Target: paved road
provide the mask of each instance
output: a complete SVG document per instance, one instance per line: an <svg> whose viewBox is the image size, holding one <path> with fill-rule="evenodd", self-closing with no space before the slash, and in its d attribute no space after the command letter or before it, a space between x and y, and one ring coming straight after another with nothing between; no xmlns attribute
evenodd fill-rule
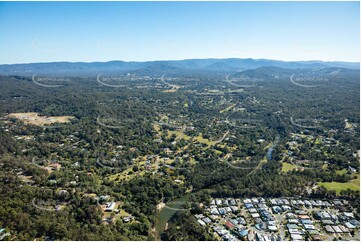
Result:
<svg viewBox="0 0 361 242"><path fill-rule="evenodd" d="M173 88L173 89L177 89L181 87L182 86L171 84L169 83L164 80L164 76L167 74L163 74L162 78L161 76L161 81L165 84Z"/></svg>
<svg viewBox="0 0 361 242"><path fill-rule="evenodd" d="M243 88L252 87L255 85L242 85L236 84L230 81L229 78L229 77L231 73L227 75L226 78L226 83L227 81L230 85Z"/></svg>
<svg viewBox="0 0 361 242"><path fill-rule="evenodd" d="M295 74L292 74L290 78L291 82L296 85L299 86L307 88L311 88L320 86L322 85L306 85L300 84L293 80L293 78Z"/></svg>
<svg viewBox="0 0 361 242"><path fill-rule="evenodd" d="M217 144L221 142L228 136L229 132L229 130L227 130L227 132L219 139L214 143Z"/></svg>

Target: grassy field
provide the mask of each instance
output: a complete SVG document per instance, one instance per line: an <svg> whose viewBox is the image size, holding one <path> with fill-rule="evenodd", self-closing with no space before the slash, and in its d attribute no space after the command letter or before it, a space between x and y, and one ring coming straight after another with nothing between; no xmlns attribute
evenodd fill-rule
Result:
<svg viewBox="0 0 361 242"><path fill-rule="evenodd" d="M162 91L162 92L167 93L173 93L177 91L177 89L170 89L166 90Z"/></svg>
<svg viewBox="0 0 361 242"><path fill-rule="evenodd" d="M145 174L145 170L142 170L141 167L145 167L144 166L146 163L146 158L145 156L141 156L136 159L136 164L139 168L140 170L137 172L132 172L133 168L133 166L128 167L126 170L110 175L108 177L110 181L117 181L124 180L122 179L128 180L132 179L137 176L144 176ZM153 163L152 166L154 168L158 165ZM128 174L131 172L133 174Z"/></svg>
<svg viewBox="0 0 361 242"><path fill-rule="evenodd" d="M180 131L172 131L168 130L167 133L167 137L169 138L174 134L176 135L176 139L180 139L189 140L191 137L187 135Z"/></svg>
<svg viewBox="0 0 361 242"><path fill-rule="evenodd" d="M56 123L69 123L70 121L73 117L71 116L39 116L39 114L35 112L30 112L26 113L11 113L5 117L9 118L13 118L18 119L22 121L26 124L41 125L50 125Z"/></svg>
<svg viewBox="0 0 361 242"><path fill-rule="evenodd" d="M159 133L160 131L160 126L155 124L154 123L153 127L155 130L156 131Z"/></svg>
<svg viewBox="0 0 361 242"><path fill-rule="evenodd" d="M126 180L130 180L137 176L143 176L145 175L145 171L138 171L137 173L133 172L132 174L127 174L133 169L131 168L130 168L126 170L125 171L113 174L108 177L110 181L117 181L119 182L124 179Z"/></svg>
<svg viewBox="0 0 361 242"><path fill-rule="evenodd" d="M342 175L347 173L347 169L344 169L336 171L336 174Z"/></svg>
<svg viewBox="0 0 361 242"><path fill-rule="evenodd" d="M287 172L294 169L298 169L298 166L285 162L283 162L282 165L282 172L288 173Z"/></svg>
<svg viewBox="0 0 361 242"><path fill-rule="evenodd" d="M204 139L202 136L202 134L199 134L196 138L195 136L195 140L201 143L208 145L208 147L209 147L215 144L217 142L215 141L211 141L208 139Z"/></svg>
<svg viewBox="0 0 361 242"><path fill-rule="evenodd" d="M176 135L176 139L180 139L189 140L193 138L180 131L172 131L168 130L167 133L167 137L170 138L173 134ZM199 141L197 142L205 144L209 147L215 144L216 142L217 141L212 141L208 139L203 138L202 135L203 134L200 134L192 139L194 139L194 141Z"/></svg>
<svg viewBox="0 0 361 242"><path fill-rule="evenodd" d="M343 190L351 189L352 190L360 190L360 177L361 176L357 175L357 178L352 180L351 181L346 183L334 182L319 182L318 184L319 186L323 186L328 190L334 190L338 194Z"/></svg>
<svg viewBox="0 0 361 242"><path fill-rule="evenodd" d="M119 213L114 215L114 219L117 220L121 219L123 217L131 216L131 214L130 214L123 209L122 207L122 203L120 202L116 202L116 208L119 209ZM106 218L107 218L111 216L112 212L107 212L103 211L103 216L101 217ZM105 205L102 205L102 209L104 210L105 209Z"/></svg>
<svg viewBox="0 0 361 242"><path fill-rule="evenodd" d="M229 111L235 107L236 105L237 104L232 104L232 105L218 112L220 112L221 113Z"/></svg>

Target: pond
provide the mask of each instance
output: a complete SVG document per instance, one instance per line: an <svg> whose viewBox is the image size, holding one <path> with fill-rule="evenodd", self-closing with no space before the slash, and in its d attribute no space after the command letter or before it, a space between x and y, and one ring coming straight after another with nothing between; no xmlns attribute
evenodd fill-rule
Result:
<svg viewBox="0 0 361 242"><path fill-rule="evenodd" d="M162 208L157 214L157 224L155 228L156 232L156 238L157 240L161 240L161 234L166 230L167 224L172 217L179 211L184 211L188 210L183 208L184 206L191 196L205 191L210 194L211 193L215 191L212 189L202 189L197 191L196 191L184 194L184 195L180 197L167 202L165 207Z"/></svg>
<svg viewBox="0 0 361 242"><path fill-rule="evenodd" d="M279 136L277 136L273 145L268 149L267 154L267 158L269 161L272 160L272 153L274 149L274 147L278 144L279 140Z"/></svg>
<svg viewBox="0 0 361 242"><path fill-rule="evenodd" d="M158 213L157 216L157 220L158 222L156 226L156 233L158 237L159 238L155 238L160 240L160 235L165 231L167 224L172 217L179 211L183 211L186 210L182 208L185 203L186 203L188 198L195 193L188 193L181 197L173 200L169 202L167 202L166 206L161 209Z"/></svg>

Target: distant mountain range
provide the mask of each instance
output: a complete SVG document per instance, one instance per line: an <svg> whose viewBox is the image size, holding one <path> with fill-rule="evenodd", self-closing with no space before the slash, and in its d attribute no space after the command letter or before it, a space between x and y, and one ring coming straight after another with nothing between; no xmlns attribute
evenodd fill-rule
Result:
<svg viewBox="0 0 361 242"><path fill-rule="evenodd" d="M313 61L283 61L264 59L250 59L229 58L227 59L194 59L167 61L128 62L122 61L96 62L58 62L40 63L20 64L0 65L0 74L5 75L24 75L28 76L36 74L39 75L86 75L109 74L123 74L128 73L142 75L159 75L165 73L178 73L225 72L232 72L256 69L260 67L272 67L292 69L307 69L334 68L360 69L360 63L354 62L335 62Z"/></svg>

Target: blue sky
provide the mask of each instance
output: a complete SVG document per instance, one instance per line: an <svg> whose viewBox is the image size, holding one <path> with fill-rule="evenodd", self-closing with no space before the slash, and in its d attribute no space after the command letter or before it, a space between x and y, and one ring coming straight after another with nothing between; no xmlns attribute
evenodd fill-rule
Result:
<svg viewBox="0 0 361 242"><path fill-rule="evenodd" d="M285 60L322 60L359 61L360 53L360 27L359 2L0 2L0 64L60 61L100 61L119 60L134 61L200 58L261 58Z"/></svg>

